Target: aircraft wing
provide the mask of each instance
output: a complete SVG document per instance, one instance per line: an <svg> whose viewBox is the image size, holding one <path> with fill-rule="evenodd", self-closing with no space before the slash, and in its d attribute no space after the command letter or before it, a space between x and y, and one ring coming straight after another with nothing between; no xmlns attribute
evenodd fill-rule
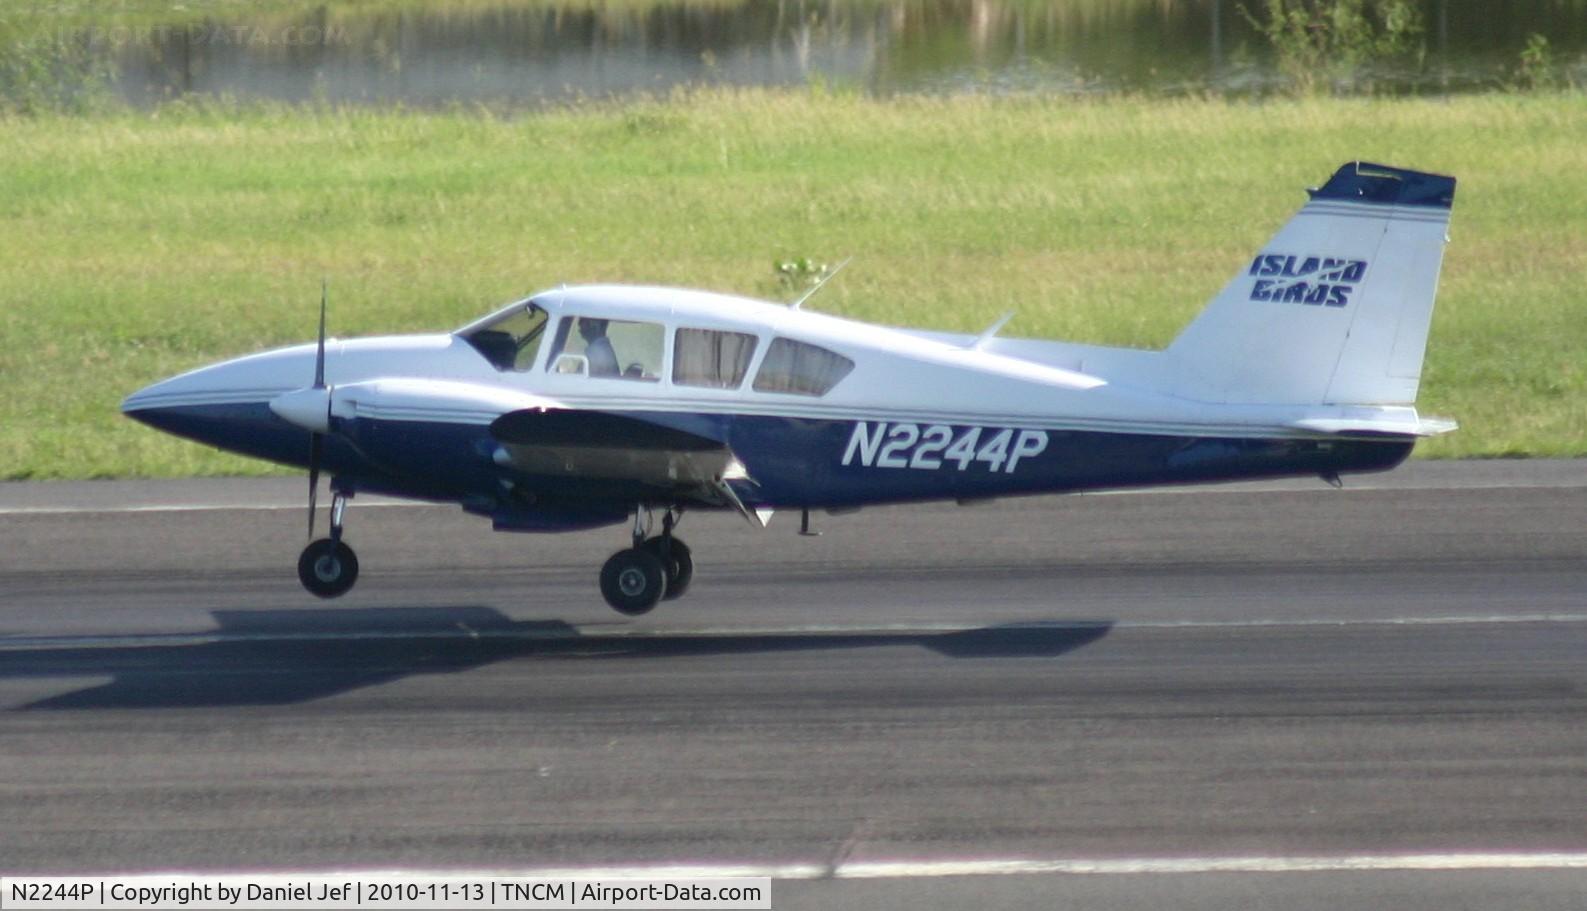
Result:
<svg viewBox="0 0 1587 911"><path fill-rule="evenodd" d="M488 423L504 413L532 407L559 407L557 402L544 397L506 388L461 381L400 378L376 379L337 385L330 391L330 416L341 419L367 419L380 421L470 424Z"/></svg>
<svg viewBox="0 0 1587 911"><path fill-rule="evenodd" d="M629 415L548 405L519 409L498 417L489 428L501 445L494 456L496 463L531 475L625 482L649 487L667 495L715 506L732 507L757 527L763 518L744 504L729 481L751 482L742 464L723 440Z"/></svg>
<svg viewBox="0 0 1587 911"><path fill-rule="evenodd" d="M725 441L630 415L570 407L540 395L466 382L392 378L341 385L332 391L331 414L337 418L487 424L498 445L491 457L499 466L537 477L578 479L585 490L608 488L628 496L637 488L662 498L732 508L758 526L763 519L745 505L729 482L754 483Z"/></svg>

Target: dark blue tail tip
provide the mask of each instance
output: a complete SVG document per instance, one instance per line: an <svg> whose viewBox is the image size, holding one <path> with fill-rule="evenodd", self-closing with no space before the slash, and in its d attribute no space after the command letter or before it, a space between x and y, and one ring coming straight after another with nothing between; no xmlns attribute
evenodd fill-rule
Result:
<svg viewBox="0 0 1587 911"><path fill-rule="evenodd" d="M1409 170L1358 161L1345 164L1322 187L1308 191L1313 199L1329 199L1411 206L1422 206L1447 209L1452 207L1456 181L1453 177Z"/></svg>

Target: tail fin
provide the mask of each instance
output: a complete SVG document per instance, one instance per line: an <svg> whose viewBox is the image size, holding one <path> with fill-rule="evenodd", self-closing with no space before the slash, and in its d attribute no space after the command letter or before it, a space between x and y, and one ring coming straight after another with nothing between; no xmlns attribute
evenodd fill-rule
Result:
<svg viewBox="0 0 1587 911"><path fill-rule="evenodd" d="M1325 404L1411 405L1416 397L1454 193L1455 178L1357 162L1343 165L1322 188L1310 191L1311 199L1168 347L1183 396L1214 402L1310 405Z"/></svg>

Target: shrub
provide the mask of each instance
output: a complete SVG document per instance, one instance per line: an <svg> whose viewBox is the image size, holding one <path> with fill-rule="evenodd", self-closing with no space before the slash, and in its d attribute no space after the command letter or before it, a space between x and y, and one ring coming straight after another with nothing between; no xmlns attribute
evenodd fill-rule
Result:
<svg viewBox="0 0 1587 911"><path fill-rule="evenodd" d="M1298 94L1310 95L1326 89L1343 94L1370 88L1370 66L1394 58L1422 57L1423 52L1421 15L1408 0L1263 0L1260 18L1241 5L1242 15L1273 44L1279 67Z"/></svg>

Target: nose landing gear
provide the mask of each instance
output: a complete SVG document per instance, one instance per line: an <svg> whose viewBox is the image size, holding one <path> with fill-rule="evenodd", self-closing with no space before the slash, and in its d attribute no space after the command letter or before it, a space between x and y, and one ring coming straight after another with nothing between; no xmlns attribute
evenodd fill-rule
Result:
<svg viewBox="0 0 1587 911"><path fill-rule="evenodd" d="M638 616L650 612L660 600L678 598L686 591L692 579L693 565L691 550L672 533L678 517L670 508L663 515L661 535L646 538L650 525L649 510L640 505L636 510L632 547L613 554L603 567L600 578L602 595L611 607L627 616Z"/></svg>
<svg viewBox="0 0 1587 911"><path fill-rule="evenodd" d="M358 560L352 548L342 541L343 522L348 494L341 491L334 491L332 500L330 537L313 541L302 551L298 563L299 580L307 591L321 598L336 598L348 592L357 580L359 569Z"/></svg>

